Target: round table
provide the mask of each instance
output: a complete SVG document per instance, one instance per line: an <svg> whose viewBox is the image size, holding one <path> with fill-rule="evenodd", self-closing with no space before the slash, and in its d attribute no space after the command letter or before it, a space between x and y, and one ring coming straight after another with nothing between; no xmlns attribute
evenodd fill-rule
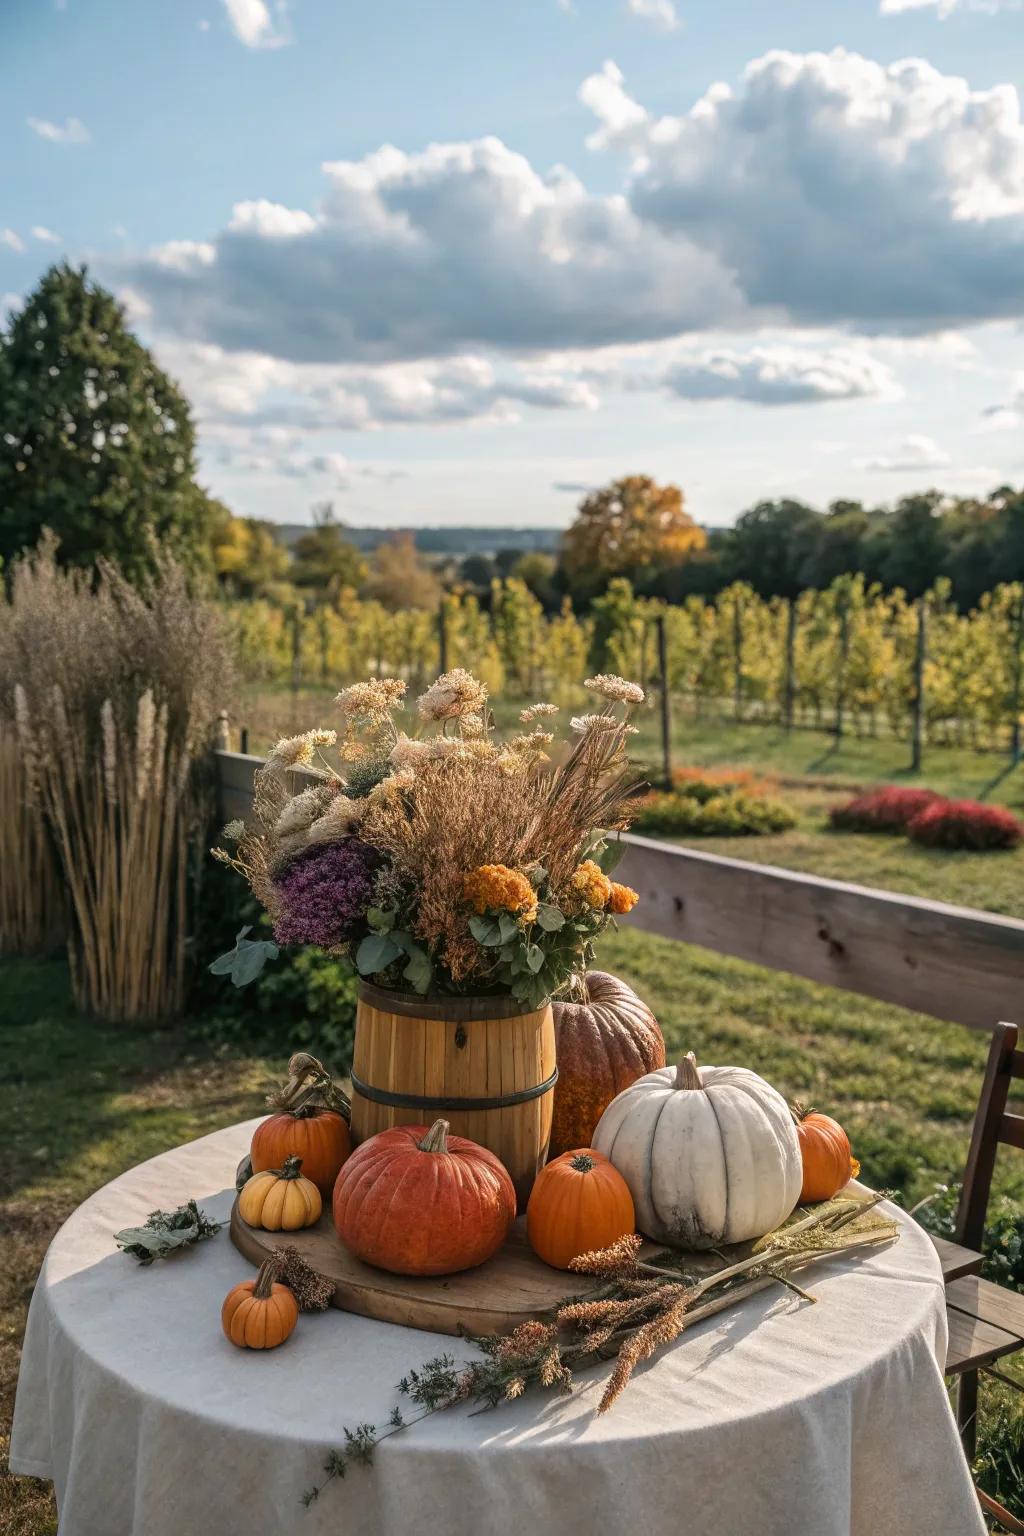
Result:
<svg viewBox="0 0 1024 1536"><path fill-rule="evenodd" d="M264 1354L234 1349L220 1333L219 1306L231 1285L253 1273L225 1233L147 1269L117 1251L111 1233L194 1196L211 1217L228 1220L236 1164L247 1148L254 1121L202 1138L134 1168L93 1195L68 1220L51 1245L33 1297L17 1396L11 1469L55 1479L63 1536L379 1536L431 1532L438 1536L585 1536L629 1530L654 1536L879 1536L977 1536L984 1530L944 1389L945 1316L940 1268L926 1235L901 1214L901 1240L866 1256L831 1259L812 1272L815 1306L782 1289L763 1291L732 1313L709 1319L640 1371L609 1415L594 1413L609 1366L583 1373L570 1397L532 1395L483 1414L463 1407L431 1416L379 1446L373 1464L331 1484L308 1511L300 1502L346 1425L387 1421L406 1370L442 1352L465 1353L462 1342L334 1311L303 1316L286 1347Z"/></svg>

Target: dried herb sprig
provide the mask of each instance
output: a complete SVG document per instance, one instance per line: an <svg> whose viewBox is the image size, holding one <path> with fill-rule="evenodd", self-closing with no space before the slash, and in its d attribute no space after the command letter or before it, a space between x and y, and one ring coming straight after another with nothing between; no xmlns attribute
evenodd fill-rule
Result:
<svg viewBox="0 0 1024 1536"><path fill-rule="evenodd" d="M141 1227L122 1229L114 1234L114 1239L122 1251L139 1259L140 1264L148 1265L158 1258L165 1258L171 1253L213 1236L220 1231L222 1224L209 1219L192 1199L173 1211L153 1211Z"/></svg>
<svg viewBox="0 0 1024 1536"><path fill-rule="evenodd" d="M547 1316L522 1323L508 1335L466 1338L480 1350L480 1358L459 1364L448 1354L436 1357L402 1379L397 1388L419 1411L405 1417L397 1406L385 1426L362 1425L344 1431L345 1447L331 1452L324 1464L324 1479L303 1496L307 1506L317 1499L325 1486L357 1464L369 1465L377 1444L429 1414L470 1401L485 1409L520 1397L531 1387L569 1392L573 1383L573 1368L600 1359L617 1359L597 1411L606 1413L625 1389L635 1368L697 1322L736 1305L769 1286L782 1284L811 1304L816 1299L791 1281L791 1272L824 1257L877 1245L899 1237L896 1221L872 1213L887 1192L866 1198L839 1198L801 1215L760 1240L748 1257L701 1278L686 1272L686 1257L665 1249L649 1261L639 1259L643 1239L635 1235L573 1261L573 1270L602 1278L606 1283L583 1297L568 1297Z"/></svg>

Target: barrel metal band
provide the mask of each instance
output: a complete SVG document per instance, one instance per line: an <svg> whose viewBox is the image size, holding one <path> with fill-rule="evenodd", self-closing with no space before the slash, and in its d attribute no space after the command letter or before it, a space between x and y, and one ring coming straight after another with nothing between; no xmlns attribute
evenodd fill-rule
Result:
<svg viewBox="0 0 1024 1536"><path fill-rule="evenodd" d="M541 1083L509 1094L491 1098L479 1098L413 1095L385 1090L365 1083L352 1072L350 1076L353 1090L367 1100L389 1107L430 1111L475 1112L495 1110L523 1104L541 1096L553 1089L558 1077L557 1065L550 1076Z"/></svg>

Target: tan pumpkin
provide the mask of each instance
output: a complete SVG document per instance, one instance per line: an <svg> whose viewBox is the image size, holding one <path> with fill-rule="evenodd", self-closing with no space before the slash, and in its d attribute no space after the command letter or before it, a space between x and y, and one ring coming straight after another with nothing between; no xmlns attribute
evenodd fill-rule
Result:
<svg viewBox="0 0 1024 1536"><path fill-rule="evenodd" d="M280 1261L273 1257L264 1262L255 1278L240 1283L229 1292L222 1306L222 1327L227 1338L238 1347L258 1349L276 1348L289 1337L296 1326L299 1310L295 1296L286 1285L273 1281Z"/></svg>
<svg viewBox="0 0 1024 1536"><path fill-rule="evenodd" d="M322 1211L322 1200L317 1186L301 1174L301 1159L289 1156L280 1169L257 1172L246 1182L238 1196L238 1213L248 1225L271 1231L293 1231L312 1225L319 1219Z"/></svg>
<svg viewBox="0 0 1024 1536"><path fill-rule="evenodd" d="M803 1176L801 1202L819 1202L831 1199L853 1178L858 1177L861 1165L852 1155L848 1133L833 1119L812 1109L805 1109L801 1104L793 1104L792 1109L801 1151Z"/></svg>
<svg viewBox="0 0 1024 1536"><path fill-rule="evenodd" d="M591 970L584 979L585 995L578 1001L555 1001L553 1005L558 1073L554 1096L550 1156L553 1160L565 1152L590 1145L595 1127L610 1102L639 1078L666 1065L665 1046L662 1032L652 1011L625 982L607 973Z"/></svg>
<svg viewBox="0 0 1024 1536"><path fill-rule="evenodd" d="M591 1149L579 1149L565 1153L547 1164L537 1177L527 1206L527 1235L532 1249L547 1265L567 1270L573 1260L582 1254L603 1249L635 1231L634 1206L628 1185L608 1159Z"/></svg>

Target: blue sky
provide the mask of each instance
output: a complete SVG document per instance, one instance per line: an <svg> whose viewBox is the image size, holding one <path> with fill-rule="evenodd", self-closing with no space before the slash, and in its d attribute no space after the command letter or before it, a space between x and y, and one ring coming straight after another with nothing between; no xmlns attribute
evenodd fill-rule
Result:
<svg viewBox="0 0 1024 1536"><path fill-rule="evenodd" d="M1024 83L1024 9L1009 0L514 0L379 0L370 8L329 0L0 0L0 297L15 306L54 258L83 260L124 299L134 324L195 401L204 481L239 512L300 522L325 497L352 523L567 522L581 488L637 470L679 482L701 521L724 524L760 495L889 499L929 483L972 494L1024 476L1024 129L1017 91Z"/></svg>

